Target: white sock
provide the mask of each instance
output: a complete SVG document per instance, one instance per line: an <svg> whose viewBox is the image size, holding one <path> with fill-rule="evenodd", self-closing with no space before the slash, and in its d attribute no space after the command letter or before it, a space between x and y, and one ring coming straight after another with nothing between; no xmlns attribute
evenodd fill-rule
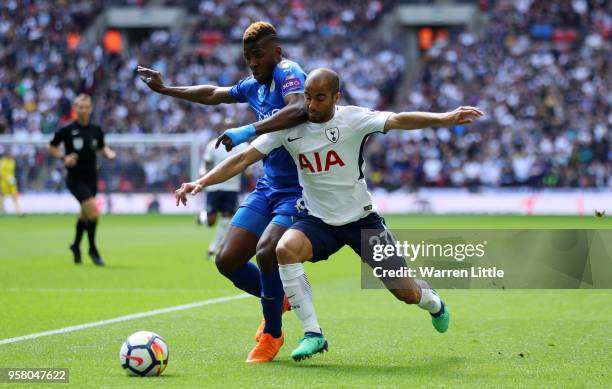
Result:
<svg viewBox="0 0 612 389"><path fill-rule="evenodd" d="M208 251L215 253L218 249L228 231L231 219L227 217L222 217L219 221L216 231L215 236L213 240L209 246Z"/></svg>
<svg viewBox="0 0 612 389"><path fill-rule="evenodd" d="M304 271L304 267L302 263L296 263L287 265L279 265L279 272L285 293L288 297L292 309L296 314L302 323L305 332L309 332L322 333L316 315L312 299L312 293L310 284Z"/></svg>
<svg viewBox="0 0 612 389"><path fill-rule="evenodd" d="M418 304L419 307L428 311L429 313L434 314L438 313L441 309L441 300L436 292L429 288L421 288L421 298Z"/></svg>

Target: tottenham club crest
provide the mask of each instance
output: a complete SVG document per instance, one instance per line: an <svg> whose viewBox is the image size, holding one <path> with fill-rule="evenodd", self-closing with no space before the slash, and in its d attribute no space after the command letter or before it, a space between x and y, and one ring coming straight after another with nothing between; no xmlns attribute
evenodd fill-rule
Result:
<svg viewBox="0 0 612 389"><path fill-rule="evenodd" d="M306 214L307 214L307 210L304 199L303 198L299 198L296 202L295 207L298 213L303 215Z"/></svg>
<svg viewBox="0 0 612 389"><path fill-rule="evenodd" d="M327 137L331 142L336 143L338 142L340 134L339 133L339 129L338 127L334 127L332 128L326 129L325 132Z"/></svg>

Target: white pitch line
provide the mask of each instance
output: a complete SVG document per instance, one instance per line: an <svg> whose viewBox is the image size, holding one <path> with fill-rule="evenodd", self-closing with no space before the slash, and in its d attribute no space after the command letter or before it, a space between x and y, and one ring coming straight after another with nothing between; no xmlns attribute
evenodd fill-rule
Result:
<svg viewBox="0 0 612 389"><path fill-rule="evenodd" d="M209 289L197 289L175 288L120 288L0 288L0 292L18 292L16 293L25 292L92 292L99 293L97 292L134 293L207 293L213 290Z"/></svg>
<svg viewBox="0 0 612 389"><path fill-rule="evenodd" d="M197 302L160 309L127 315L105 320L81 324L43 332L36 333L10 338L0 340L0 345L12 343L48 336L82 330L135 319L168 313L190 309L224 302L246 298L252 296L248 294L242 294L238 295L228 296L204 300Z"/></svg>

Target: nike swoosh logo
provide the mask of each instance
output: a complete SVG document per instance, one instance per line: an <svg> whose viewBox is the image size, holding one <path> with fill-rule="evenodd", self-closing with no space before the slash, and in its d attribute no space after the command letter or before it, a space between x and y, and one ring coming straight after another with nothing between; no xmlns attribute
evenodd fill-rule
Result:
<svg viewBox="0 0 612 389"><path fill-rule="evenodd" d="M124 355L124 357L131 360L135 360L137 362L137 366L139 366L144 362L143 358L129 355L128 356Z"/></svg>
<svg viewBox="0 0 612 389"><path fill-rule="evenodd" d="M287 299L289 299L295 296L295 293L294 295L288 296Z"/></svg>
<svg viewBox="0 0 612 389"><path fill-rule="evenodd" d="M286 139L289 141L287 142L292 142L299 139L301 139L304 137L296 137L298 138L293 138L293 139L291 138Z"/></svg>

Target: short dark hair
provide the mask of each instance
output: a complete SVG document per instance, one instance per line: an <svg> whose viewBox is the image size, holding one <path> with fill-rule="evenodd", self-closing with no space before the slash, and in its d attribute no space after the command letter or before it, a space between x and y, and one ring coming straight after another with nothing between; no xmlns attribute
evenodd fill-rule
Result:
<svg viewBox="0 0 612 389"><path fill-rule="evenodd" d="M74 104L76 104L81 101L87 100L91 103L92 101L91 96L85 93L80 93L74 100Z"/></svg>
<svg viewBox="0 0 612 389"><path fill-rule="evenodd" d="M245 31L243 37L243 43L250 43L259 41L263 38L270 37L274 40L277 40L277 32L274 26L270 23L262 21L258 21L251 24Z"/></svg>
<svg viewBox="0 0 612 389"><path fill-rule="evenodd" d="M328 83L333 94L339 93L340 89L340 78L336 72L328 68L317 68L310 73L308 77L311 78L317 78L321 77Z"/></svg>

